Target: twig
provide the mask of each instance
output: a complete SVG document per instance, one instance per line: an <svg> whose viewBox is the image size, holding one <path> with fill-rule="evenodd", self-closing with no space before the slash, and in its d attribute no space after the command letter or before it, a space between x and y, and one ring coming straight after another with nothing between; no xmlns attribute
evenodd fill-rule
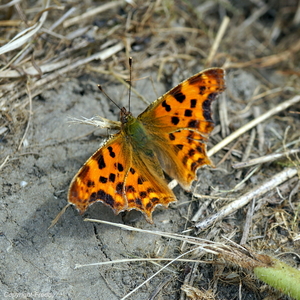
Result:
<svg viewBox="0 0 300 300"><path fill-rule="evenodd" d="M4 160L2 164L0 166L0 171L2 169L9 159L10 157L8 154L7 156Z"/></svg>
<svg viewBox="0 0 300 300"><path fill-rule="evenodd" d="M241 245L245 245L247 241L249 234L252 223L252 221L255 205L255 199L253 199L251 203L248 208L248 209L244 226L243 234L240 243Z"/></svg>
<svg viewBox="0 0 300 300"><path fill-rule="evenodd" d="M221 210L215 214L207 218L203 221L196 224L195 223L195 227L200 231L204 230L218 221L229 215L244 206L251 201L254 197L261 197L262 195L276 187L285 181L293 177L297 174L297 168L288 168L279 173L275 175L269 180L265 182L260 186L256 188L251 190L235 201L226 206Z"/></svg>
<svg viewBox="0 0 300 300"><path fill-rule="evenodd" d="M248 161L236 163L231 166L236 169L248 167L254 165L270 162L287 156L288 155L292 155L300 152L300 149L293 149L285 152L277 153L276 153L253 159Z"/></svg>
<svg viewBox="0 0 300 300"><path fill-rule="evenodd" d="M251 151L254 141L256 134L256 130L253 128L251 131L250 137L249 139L241 161L246 161L250 155ZM241 169L240 172L239 170L235 176L236 179L240 179L242 173Z"/></svg>
<svg viewBox="0 0 300 300"><path fill-rule="evenodd" d="M231 19L227 16L225 16L222 22L216 37L213 44L209 55L206 64L206 66L210 66L215 56L217 50L222 39L229 24L230 20Z"/></svg>

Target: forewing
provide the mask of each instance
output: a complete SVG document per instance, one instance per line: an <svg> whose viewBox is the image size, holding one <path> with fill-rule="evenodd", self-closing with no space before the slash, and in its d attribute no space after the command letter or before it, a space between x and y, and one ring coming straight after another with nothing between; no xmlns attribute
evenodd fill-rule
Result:
<svg viewBox="0 0 300 300"><path fill-rule="evenodd" d="M68 199L69 203L73 204L81 213L85 212L88 207L95 202L100 201L112 208L116 214L127 209L127 202L123 192L125 178L130 166L131 156L130 148L124 147L124 141L123 136L119 133L117 133L104 145L93 154L74 177L69 188Z"/></svg>
<svg viewBox="0 0 300 300"><path fill-rule="evenodd" d="M165 94L150 105L138 118L142 122L149 133L151 135L161 163L165 171L174 178L185 188L189 188L192 182L195 178L196 171L200 166L211 163L207 155L205 141L211 131L214 127L214 123L211 116L211 103L217 96L217 95L225 90L225 70L217 68L212 68L199 73L186 80Z"/></svg>
<svg viewBox="0 0 300 300"><path fill-rule="evenodd" d="M152 213L157 205L162 205L167 207L170 202L176 201L174 194L168 187L162 175L161 167L155 155L150 157L142 153L137 152L132 156L133 150L132 146L121 132L113 137L103 146L93 154L75 176L72 181L69 190L68 199L69 203L73 204L82 214L93 203L100 201L112 208L117 215L120 211L135 209L141 211L145 216L148 222L152 223Z"/></svg>

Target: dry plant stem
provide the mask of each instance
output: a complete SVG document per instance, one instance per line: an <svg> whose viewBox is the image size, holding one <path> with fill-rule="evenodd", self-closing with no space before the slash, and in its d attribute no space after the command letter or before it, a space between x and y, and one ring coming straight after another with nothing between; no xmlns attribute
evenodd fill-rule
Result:
<svg viewBox="0 0 300 300"><path fill-rule="evenodd" d="M3 5L0 5L0 10L10 7L20 2L22 0L14 0L10 1L10 2Z"/></svg>
<svg viewBox="0 0 300 300"><path fill-rule="evenodd" d="M171 277L170 275L166 277L156 288L152 293L148 299L149 300L153 300L157 299L156 297L165 285L172 280L172 275Z"/></svg>
<svg viewBox="0 0 300 300"><path fill-rule="evenodd" d="M246 161L248 158L251 152L252 147L253 145L256 134L256 131L257 130L253 129L251 130L251 134L247 145L244 153L242 159L242 161ZM241 176L242 172L240 169L240 172L239 170L235 176L236 179L239 179Z"/></svg>
<svg viewBox="0 0 300 300"><path fill-rule="evenodd" d="M255 206L255 199L253 199L251 204L249 205L246 217L246 221L245 221L243 233L240 243L241 245L245 245L247 241L249 234L252 222L252 219Z"/></svg>
<svg viewBox="0 0 300 300"><path fill-rule="evenodd" d="M253 159L248 161L236 163L231 166L236 169L249 167L255 165L264 163L271 162L278 159L285 157L288 155L292 155L300 152L300 149L293 149L285 152L277 153L276 153Z"/></svg>
<svg viewBox="0 0 300 300"><path fill-rule="evenodd" d="M196 275L195 272L196 274L195 270L197 270L199 265L199 262L196 262L192 265L191 270L187 275L186 275L184 280L183 285L189 286L193 286L194 279ZM184 300L186 299L185 294L183 290L181 290L181 292L179 300Z"/></svg>
<svg viewBox="0 0 300 300"><path fill-rule="evenodd" d="M256 20L266 13L269 8L269 6L265 4L255 11L239 26L238 30L240 33L244 33L245 29L255 22Z"/></svg>
<svg viewBox="0 0 300 300"><path fill-rule="evenodd" d="M271 190L281 184L285 181L297 175L297 168L287 168L278 174L274 175L271 179L265 182L260 186L250 191L242 196L238 199L224 207L217 213L194 225L194 227L200 231L202 231L206 229L217 221L221 220L232 213L241 208L251 201L254 197L260 197L267 192Z"/></svg>
<svg viewBox="0 0 300 300"><path fill-rule="evenodd" d="M27 134L27 132L28 132L31 121L32 115L32 96L30 92L30 90L27 82L26 88L29 100L29 115L26 128L23 136L19 144L18 149L19 150L20 150L23 143Z"/></svg>
<svg viewBox="0 0 300 300"><path fill-rule="evenodd" d="M227 16L225 16L222 22L216 37L213 44L209 55L206 64L206 66L210 66L212 62L221 41L229 24L230 20L231 19Z"/></svg>
<svg viewBox="0 0 300 300"><path fill-rule="evenodd" d="M7 156L4 160L2 164L0 166L0 171L2 169L9 159L10 157L8 154Z"/></svg>
<svg viewBox="0 0 300 300"><path fill-rule="evenodd" d="M264 126L260 123L261 124L257 124L257 130L259 145L258 143L259 153L262 154L264 153L265 138L264 135ZM256 107L253 107L253 111L255 118L259 117L261 115L261 111L259 107L258 106L254 106ZM244 161L249 158L247 156L247 158L242 161Z"/></svg>
<svg viewBox="0 0 300 300"><path fill-rule="evenodd" d="M199 217L203 216L205 211L212 201L212 199L210 199L208 200L203 203L201 203L201 205L197 212L194 215L191 220L191 222L196 222L201 218Z"/></svg>
<svg viewBox="0 0 300 300"><path fill-rule="evenodd" d="M225 161L226 161L228 157L229 157L232 152L240 142L240 140L237 140L234 144L218 163L217 163L216 167L217 167Z"/></svg>
<svg viewBox="0 0 300 300"><path fill-rule="evenodd" d="M238 137L258 124L264 121L274 115L299 102L300 100L300 96L296 96L280 104L267 112L259 117L253 120L236 131L227 137L211 149L208 152L208 156L210 157L216 153Z"/></svg>
<svg viewBox="0 0 300 300"><path fill-rule="evenodd" d="M219 113L221 128L221 133L223 138L227 136L230 133L229 128L228 110L228 106L225 94L224 93L220 96L219 103Z"/></svg>
<svg viewBox="0 0 300 300"><path fill-rule="evenodd" d="M123 4L125 2L122 0L121 1L117 1L109 2L103 5L92 9L88 11L87 12L75 17L68 20L63 23L64 28L66 28L77 23L79 23L83 22L87 19L89 19L93 17L98 14L102 13L107 10L111 9Z"/></svg>
<svg viewBox="0 0 300 300"><path fill-rule="evenodd" d="M74 269L78 269L83 267L98 266L108 265L120 263L142 262L153 262L169 261L173 261L173 259L171 258L153 258L149 257L151 258L139 258L129 259L129 258L117 260L108 261L100 262L85 264L75 264L75 265ZM195 263L195 260L191 259L178 259L177 261L192 263ZM199 261L204 263L206 261ZM155 263L155 265L160 265L157 263Z"/></svg>
<svg viewBox="0 0 300 300"><path fill-rule="evenodd" d="M289 203L292 209L295 210L296 210L296 209L292 202L292 197L299 192L300 186L300 181L297 182L297 183L290 193L289 198Z"/></svg>

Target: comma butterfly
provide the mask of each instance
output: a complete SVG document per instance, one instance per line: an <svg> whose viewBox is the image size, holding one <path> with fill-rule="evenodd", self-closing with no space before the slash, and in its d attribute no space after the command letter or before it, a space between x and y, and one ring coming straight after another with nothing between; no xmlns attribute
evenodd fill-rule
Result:
<svg viewBox="0 0 300 300"><path fill-rule="evenodd" d="M217 95L225 90L225 70L218 68L212 68L203 71L182 82L148 106L145 111L136 118L123 107L120 114L121 126L119 132L111 136L106 143L91 156L75 176L72 181L69 189L68 198L69 203L75 205L81 214L93 203L100 201L112 208L116 215L122 211L134 209L141 211L145 216L147 221L153 224L152 213L157 205L162 205L166 207L172 202L176 201L176 197L168 186L164 178L163 170L170 176L178 181L183 188L188 190L196 177L196 172L199 167L205 165L212 165L207 155L205 142L214 125L211 115L211 103Z"/></svg>

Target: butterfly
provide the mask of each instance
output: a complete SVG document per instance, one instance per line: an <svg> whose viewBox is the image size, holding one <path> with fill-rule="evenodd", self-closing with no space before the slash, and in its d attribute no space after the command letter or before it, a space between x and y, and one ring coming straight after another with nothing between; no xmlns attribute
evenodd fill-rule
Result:
<svg viewBox="0 0 300 300"><path fill-rule="evenodd" d="M189 190L192 183L196 178L196 171L200 166L212 164L207 154L205 141L214 127L214 123L211 116L211 103L219 94L225 90L225 71L220 68L211 68L194 75L170 90L147 107L139 116L135 117L123 107L120 113L121 126L119 132L111 136L106 143L91 156L74 177L70 185L68 196L68 202L76 207L83 214L89 206L96 202L100 201L112 208L116 215L122 211L134 209L142 212L148 222L152 223L152 213L157 205L168 207L169 203L176 201L175 196L164 178L164 172L176 180L185 190Z"/></svg>

